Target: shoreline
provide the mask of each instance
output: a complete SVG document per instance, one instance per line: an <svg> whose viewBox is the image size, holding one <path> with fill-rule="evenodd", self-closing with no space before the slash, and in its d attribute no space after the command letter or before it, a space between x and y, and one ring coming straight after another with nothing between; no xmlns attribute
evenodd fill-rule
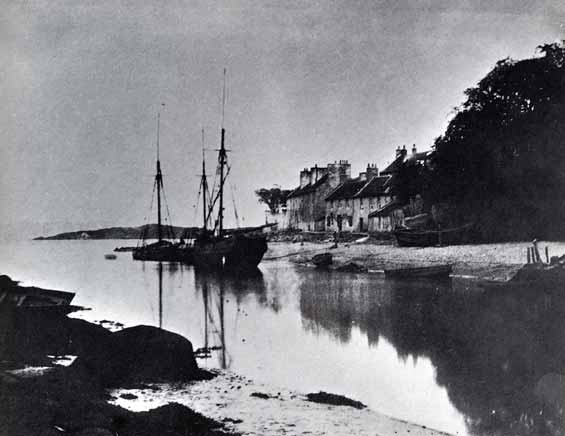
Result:
<svg viewBox="0 0 565 436"><path fill-rule="evenodd" d="M366 408L359 409L343 405L329 405L308 401L308 394L260 384L228 371L215 370L213 379L171 382L163 384L145 383L131 387L121 386L110 389L91 377L85 378L74 364L95 344L104 343L113 333L103 326L59 313L38 316L21 309L14 311L8 318L13 323L4 325L6 331L13 333L11 355L8 351L0 367L0 434L6 432L12 436L41 432L49 436L62 433L84 436L109 436L120 427L120 435L148 435L156 428L169 430L171 435L201 434L220 435L245 433L263 435L309 431L314 434L364 434L379 429L380 434L446 435L446 433L392 418ZM67 359L65 367L60 365L62 356L78 356L77 360ZM18 343L26 343L28 347L21 347Z"/></svg>
<svg viewBox="0 0 565 436"><path fill-rule="evenodd" d="M392 244L356 243L339 243L337 248L331 248L334 243L326 242L305 242L301 243L281 242L270 242L264 262L285 258L296 264L308 265L313 255L327 252L332 254L334 266L341 266L352 262L360 266L370 273L381 273L385 269L427 266L450 263L453 267L453 275L476 280L486 280L505 281L511 278L526 262L526 248L532 245L528 242L522 242L487 244L458 245L439 247L398 247ZM560 256L565 254L565 243L540 241L540 247L549 246L550 256Z"/></svg>

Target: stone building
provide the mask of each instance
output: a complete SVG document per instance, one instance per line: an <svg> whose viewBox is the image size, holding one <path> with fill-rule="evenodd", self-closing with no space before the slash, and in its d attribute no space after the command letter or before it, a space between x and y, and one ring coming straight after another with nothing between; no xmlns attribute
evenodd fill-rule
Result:
<svg viewBox="0 0 565 436"><path fill-rule="evenodd" d="M391 231L398 227L403 227L407 209L411 209L406 204L402 204L394 195L393 190L389 190L390 194L388 198L389 201L382 204L375 210L370 212L368 216L368 225L369 231L380 232L384 232ZM394 183L394 177L403 166L415 163L423 165L429 165L433 151L418 152L414 143L409 156L405 146L401 149L399 146L396 150L395 160L382 171L380 175L386 175L390 177L388 184L390 188ZM409 203L413 203L413 198Z"/></svg>
<svg viewBox="0 0 565 436"><path fill-rule="evenodd" d="M360 173L358 178L348 180L340 185L326 197L326 229L332 231L353 231L364 232L371 230L369 226L369 214L383 205L391 201L392 197L390 190L390 176L380 176L377 166L369 163L365 172Z"/></svg>
<svg viewBox="0 0 565 436"><path fill-rule="evenodd" d="M325 199L332 190L351 177L351 166L349 162L344 159L338 162L330 163L325 167L314 166L309 169L305 168L300 173L300 185L288 195L287 200L288 228L306 231L322 231L326 230L326 208Z"/></svg>

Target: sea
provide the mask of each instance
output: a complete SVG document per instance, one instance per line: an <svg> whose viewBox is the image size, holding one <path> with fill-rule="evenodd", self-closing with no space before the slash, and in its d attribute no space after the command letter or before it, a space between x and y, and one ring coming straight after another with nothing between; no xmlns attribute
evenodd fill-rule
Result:
<svg viewBox="0 0 565 436"><path fill-rule="evenodd" d="M565 299L558 290L525 289L518 292L486 292L472 280L421 281L393 281L380 274L361 274L329 272L294 264L285 258L263 261L256 275L228 276L194 271L193 267L180 264L132 261L131 252L116 253L116 260L107 260L104 255L133 241L72 241L28 241L3 244L0 250L0 274L6 274L25 285L76 292L73 303L89 309L72 315L109 326L121 323L126 327L141 324L159 326L188 338L196 349L206 346L214 348L207 358L199 359L199 366L230 371L261 383L302 392L326 391L350 397L386 415L457 435L558 434L564 421L560 397L564 394L565 336Z"/></svg>

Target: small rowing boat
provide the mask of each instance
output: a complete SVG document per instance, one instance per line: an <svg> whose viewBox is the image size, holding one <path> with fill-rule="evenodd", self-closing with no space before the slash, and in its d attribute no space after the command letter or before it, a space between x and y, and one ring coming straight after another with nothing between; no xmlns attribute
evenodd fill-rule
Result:
<svg viewBox="0 0 565 436"><path fill-rule="evenodd" d="M313 256L313 257L311 261L316 267L321 268L327 267L332 264L333 260L332 254L330 253L323 253Z"/></svg>
<svg viewBox="0 0 565 436"><path fill-rule="evenodd" d="M440 265L417 267L397 268L384 270L385 277L401 279L422 278L448 278L452 271L452 264L443 264Z"/></svg>

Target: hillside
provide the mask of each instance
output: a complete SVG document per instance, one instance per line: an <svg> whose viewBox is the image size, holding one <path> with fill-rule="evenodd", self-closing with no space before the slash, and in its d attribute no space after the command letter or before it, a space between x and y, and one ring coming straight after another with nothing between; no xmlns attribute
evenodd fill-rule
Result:
<svg viewBox="0 0 565 436"><path fill-rule="evenodd" d="M145 233L145 238L150 239L157 239L157 224L149 224L137 227L115 227L92 230L82 230L62 233L51 236L42 236L34 238L34 240L65 240L88 239L140 239L141 235ZM193 227L163 226L163 235L167 237L176 237L198 229Z"/></svg>

